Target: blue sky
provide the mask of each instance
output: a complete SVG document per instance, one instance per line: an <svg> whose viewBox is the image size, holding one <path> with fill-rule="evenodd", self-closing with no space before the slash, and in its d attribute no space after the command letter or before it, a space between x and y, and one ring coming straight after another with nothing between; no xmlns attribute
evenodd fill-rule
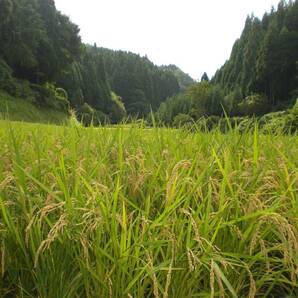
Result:
<svg viewBox="0 0 298 298"><path fill-rule="evenodd" d="M147 55L149 59L158 65L167 64L175 64L196 79L200 78L204 70L211 77L220 66L228 59L234 42L241 34L247 15L253 13L261 18L265 11L270 11L272 6L277 6L279 0L184 0L86 0L82 1L64 0L55 0L57 9L69 16L80 28L83 41L92 44L96 42L98 46L129 51L143 55Z"/></svg>

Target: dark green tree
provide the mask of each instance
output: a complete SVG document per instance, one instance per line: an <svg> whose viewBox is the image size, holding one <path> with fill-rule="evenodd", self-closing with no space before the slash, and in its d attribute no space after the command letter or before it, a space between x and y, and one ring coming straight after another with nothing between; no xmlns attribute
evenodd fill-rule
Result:
<svg viewBox="0 0 298 298"><path fill-rule="evenodd" d="M201 78L201 82L204 81L205 81L209 82L209 78L206 72L204 72Z"/></svg>
<svg viewBox="0 0 298 298"><path fill-rule="evenodd" d="M255 94L265 95L271 105L271 110L284 108L292 102L297 86L296 78L297 74L296 62L298 58L298 1L281 1L276 10L272 9L270 13L265 13L261 21L253 16L249 16L246 21L244 29L241 36L235 43L229 60L216 73L212 80L213 83L220 85L224 92L226 97L225 101L235 112L235 107L239 102L232 102L234 92L237 88L241 88L242 99Z"/></svg>

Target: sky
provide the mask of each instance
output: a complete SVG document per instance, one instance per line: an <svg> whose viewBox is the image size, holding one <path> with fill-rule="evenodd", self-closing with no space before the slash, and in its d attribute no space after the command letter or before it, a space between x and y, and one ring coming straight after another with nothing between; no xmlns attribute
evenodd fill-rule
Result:
<svg viewBox="0 0 298 298"><path fill-rule="evenodd" d="M280 0L140 0L55 0L57 9L69 16L71 20L80 27L80 32L83 42L116 50L130 51L148 57L152 62L158 65L175 64L195 79L199 79L205 71L211 77L222 64L229 58L232 47L236 39L241 35L247 15L252 13L261 18L266 11L270 11L272 6L276 6Z"/></svg>

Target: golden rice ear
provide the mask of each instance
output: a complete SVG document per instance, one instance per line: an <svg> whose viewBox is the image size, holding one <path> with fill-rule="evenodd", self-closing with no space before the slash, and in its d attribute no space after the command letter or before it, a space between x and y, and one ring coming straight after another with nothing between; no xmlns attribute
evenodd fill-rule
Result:
<svg viewBox="0 0 298 298"><path fill-rule="evenodd" d="M152 254L147 251L146 252L147 259L149 267L149 268L151 272L150 273L152 276L153 286L153 290L154 298L159 298L158 280L156 274L154 270L153 259Z"/></svg>
<svg viewBox="0 0 298 298"><path fill-rule="evenodd" d="M212 258L211 262L210 271L210 289L211 293L210 294L210 298L214 298L215 292L215 277L214 262Z"/></svg>
<svg viewBox="0 0 298 298"><path fill-rule="evenodd" d="M164 298L168 298L169 296L169 290L170 288L172 275L173 265L175 257L175 242L173 239L172 244L172 256L169 267L166 279L166 283L164 292L163 297Z"/></svg>
<svg viewBox="0 0 298 298"><path fill-rule="evenodd" d="M255 136L249 133L240 135L237 131L223 134L217 131L206 133L190 133L185 131L165 129L143 129L139 127L84 128L15 124L14 139L9 130L3 129L0 123L0 295L55 297L85 296L90 297L151 297L170 298L203 296L224 297L254 297L278 294L296 294L298 266L297 191L296 157L298 152L295 138L259 135L257 154L251 148Z"/></svg>
<svg viewBox="0 0 298 298"><path fill-rule="evenodd" d="M249 274L250 285L249 289L248 298L252 298L256 297L257 291L256 287L256 283L253 277L253 275L248 266L245 266L246 269Z"/></svg>

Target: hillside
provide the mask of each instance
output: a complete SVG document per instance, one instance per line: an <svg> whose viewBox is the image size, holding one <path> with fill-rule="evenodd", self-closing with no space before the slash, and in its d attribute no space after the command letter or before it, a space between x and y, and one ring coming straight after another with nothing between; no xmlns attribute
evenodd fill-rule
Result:
<svg viewBox="0 0 298 298"><path fill-rule="evenodd" d="M156 110L162 101L180 91L176 77L169 71L159 68L146 58L130 53L120 51L116 52L83 44L79 34L79 27L66 16L57 10L53 0L3 0L0 4L0 91L7 93L13 97L22 98L32 103L36 106L50 109L55 108L64 111L70 107L76 110L78 118L88 122L91 118L97 123L105 121L115 123L121 121L123 117L131 116L136 117L145 117L151 109Z"/></svg>
<svg viewBox="0 0 298 298"><path fill-rule="evenodd" d="M122 98L124 104L128 114L135 115L145 116L149 113L150 109L156 110L159 106L161 102L165 101L168 97L172 96L180 91L179 85L177 79L173 73L165 69L162 69L153 64L148 58L133 53L122 51L115 51L103 48L94 49L103 61L107 77L108 82L112 90Z"/></svg>
<svg viewBox="0 0 298 298"><path fill-rule="evenodd" d="M66 110L48 107L39 106L31 102L27 99L13 97L6 93L0 92L0 119L6 119L12 121L20 121L38 123L55 124L60 125L69 123L70 115Z"/></svg>
<svg viewBox="0 0 298 298"><path fill-rule="evenodd" d="M183 72L180 68L175 65L164 65L160 67L161 69L166 70L172 72L178 81L179 86L181 91L183 91L194 84L195 84L195 81L187 74Z"/></svg>
<svg viewBox="0 0 298 298"><path fill-rule="evenodd" d="M230 57L223 66L219 69L211 80L204 74L201 81L189 87L181 94L173 96L161 104L155 116L164 124L177 126L194 123L203 119L209 118L209 127L217 126L223 116L235 117L232 122L239 123L247 117L257 117L262 124L269 119L273 127L286 127L292 131L298 129L297 103L298 95L298 1L281 1L276 9L272 8L271 13L265 13L262 20L252 15L247 17L243 31L241 35L234 45Z"/></svg>
<svg viewBox="0 0 298 298"><path fill-rule="evenodd" d="M265 13L262 19L253 16L249 16L246 21L242 34L239 39L235 42L230 58L217 72L212 81L220 86L227 95L226 102L229 106L236 106L241 100L250 95L255 94L259 94L263 95L263 100L267 102L271 109L281 109L286 107L290 104L292 100L298 98L298 1L281 1L276 10L272 9L270 13Z"/></svg>

